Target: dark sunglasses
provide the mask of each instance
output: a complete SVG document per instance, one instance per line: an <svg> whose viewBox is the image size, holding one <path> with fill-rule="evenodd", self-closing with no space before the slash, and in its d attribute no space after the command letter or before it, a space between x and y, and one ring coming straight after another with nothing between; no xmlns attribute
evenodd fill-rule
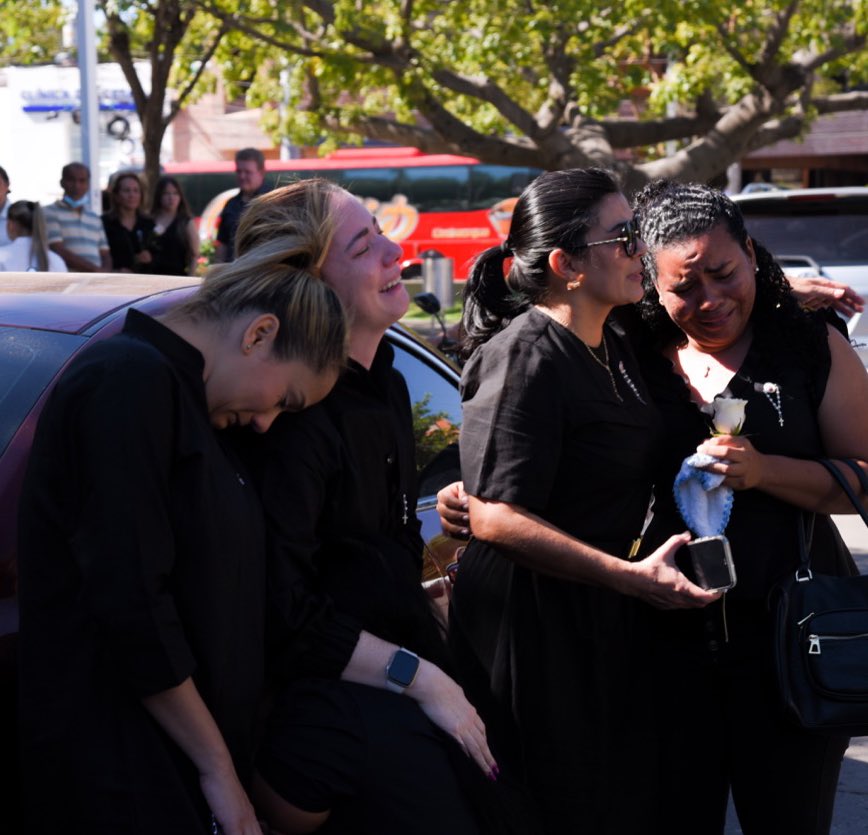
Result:
<svg viewBox="0 0 868 835"><path fill-rule="evenodd" d="M622 234L615 238L587 243L580 245L578 249L613 243L622 243L625 254L629 257L634 256L638 249L638 244L640 236L638 225L635 219L631 218L622 225L620 229Z"/></svg>

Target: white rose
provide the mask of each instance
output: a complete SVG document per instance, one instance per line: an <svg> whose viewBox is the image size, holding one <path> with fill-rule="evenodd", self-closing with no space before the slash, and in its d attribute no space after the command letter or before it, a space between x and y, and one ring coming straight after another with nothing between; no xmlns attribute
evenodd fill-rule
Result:
<svg viewBox="0 0 868 835"><path fill-rule="evenodd" d="M748 400L726 397L716 397L713 402L713 424L717 434L738 435L745 420L745 410Z"/></svg>

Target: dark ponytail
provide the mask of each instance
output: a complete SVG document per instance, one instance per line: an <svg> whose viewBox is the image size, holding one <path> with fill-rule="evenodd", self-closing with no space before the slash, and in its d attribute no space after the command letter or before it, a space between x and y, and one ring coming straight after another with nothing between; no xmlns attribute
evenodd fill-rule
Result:
<svg viewBox="0 0 868 835"><path fill-rule="evenodd" d="M530 306L530 302L522 295L515 293L509 288L504 273L504 264L509 255L505 247L497 246L486 250L478 256L465 285L462 322L463 337L461 352L466 359L476 348L505 327L511 319Z"/></svg>
<svg viewBox="0 0 868 835"><path fill-rule="evenodd" d="M465 335L462 352L466 357L530 306L544 302L549 292L550 272L548 262L550 253L557 247L569 253L578 253L590 228L595 224L600 201L608 195L619 193L618 185L608 172L598 169L572 169L543 173L526 188L516 203L507 240L503 246L485 250L477 260L466 285L464 314L462 324ZM504 263L510 256L512 260L508 275L504 276Z"/></svg>

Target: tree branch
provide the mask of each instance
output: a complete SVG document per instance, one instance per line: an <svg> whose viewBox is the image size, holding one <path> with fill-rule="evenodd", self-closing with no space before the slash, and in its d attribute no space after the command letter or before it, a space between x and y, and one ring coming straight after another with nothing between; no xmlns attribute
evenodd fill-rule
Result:
<svg viewBox="0 0 868 835"><path fill-rule="evenodd" d="M522 133L532 137L538 132L538 126L532 115L522 108L495 83L486 78L473 78L461 75L451 70L441 68L431 71L432 78L439 84L456 93L469 96L491 104Z"/></svg>
<svg viewBox="0 0 868 835"><path fill-rule="evenodd" d="M210 45L204 52L199 60L199 65L192 77L171 103L169 113L164 120L166 126L177 116L187 99L191 94L206 70L208 63L216 51L222 39L230 29L224 20L220 28L214 37Z"/></svg>
<svg viewBox="0 0 868 835"><path fill-rule="evenodd" d="M868 91L854 91L852 92L836 94L825 97L820 97L812 99L811 104L817 109L818 113L823 114L834 113L857 110L868 110Z"/></svg>

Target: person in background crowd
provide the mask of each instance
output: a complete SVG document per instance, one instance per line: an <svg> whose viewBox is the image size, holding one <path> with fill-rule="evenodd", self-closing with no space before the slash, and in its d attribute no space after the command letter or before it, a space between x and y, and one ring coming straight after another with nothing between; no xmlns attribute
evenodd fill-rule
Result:
<svg viewBox="0 0 868 835"><path fill-rule="evenodd" d="M684 459L698 450L715 459L707 469L724 477L723 485L735 491L725 535L729 539L738 583L725 597L699 612L652 612L656 712L663 756L659 769L660 835L722 835L730 789L744 835L825 835L830 827L839 770L848 741L845 736L804 731L784 718L774 680L768 594L778 579L798 566L798 524L803 511L814 514L811 567L825 574L851 574L856 568L828 514L855 512L817 457L852 458L868 472L868 375L848 340L821 315L801 311L772 255L747 233L740 210L725 194L706 186L661 181L647 186L635 199L643 237L648 247L643 318L650 333L632 328L643 374L666 425L656 466L654 516L645 539L651 549L685 526L671 488ZM746 401L741 433L712 436L708 407L718 395ZM841 466L858 496L861 490L854 473Z"/></svg>
<svg viewBox="0 0 868 835"><path fill-rule="evenodd" d="M82 162L72 162L63 167L60 183L64 192L62 199L44 208L48 243L50 248L62 257L70 271L87 272L111 271L112 265L109 247L101 218L88 208L90 180L90 171Z"/></svg>
<svg viewBox="0 0 868 835"><path fill-rule="evenodd" d="M220 215L218 228L215 262L229 262L235 257L235 249L234 245L236 232L241 216L250 201L268 190L264 185L265 159L261 151L254 148L245 148L238 151L235 156L236 172L239 193L228 200Z"/></svg>
<svg viewBox="0 0 868 835"><path fill-rule="evenodd" d="M115 176L110 190L111 204L110 210L102 216L103 223L111 254L113 271L125 273L136 272L149 272L152 256L148 246L154 226L154 221L142 212L143 191L142 182L135 172L124 172Z"/></svg>
<svg viewBox="0 0 868 835"><path fill-rule="evenodd" d="M154 227L149 240L149 248L152 259L147 271L155 274L178 275L195 275L199 251L199 236L185 197L177 180L170 176L163 176L158 181L154 190L151 211Z"/></svg>
<svg viewBox="0 0 868 835"><path fill-rule="evenodd" d="M12 241L7 231L6 222L9 206L8 196L10 192L10 184L8 174L4 168L0 166L0 248L7 245Z"/></svg>
<svg viewBox="0 0 868 835"><path fill-rule="evenodd" d="M544 833L586 832L603 835L648 833L654 820L656 751L643 609L636 598L664 608L701 608L719 597L696 586L675 566L674 554L689 538L682 527L642 561L633 560L651 496L653 458L663 429L624 333L606 323L613 309L642 299L642 244L628 203L610 174L594 168L542 173L523 193L516 204L506 242L479 255L467 284L463 320L468 360L462 376L461 470L473 534L458 568L449 617L450 642L471 699L477 701L494 740L511 740L528 784L544 813Z"/></svg>
<svg viewBox="0 0 868 835"><path fill-rule="evenodd" d="M212 835L260 835L260 828L243 786L249 776L263 682L265 586L265 535L262 508L250 479L217 430L246 425L263 434L281 411L299 411L326 396L345 361L345 316L336 294L317 275L285 263L287 252L255 251L210 273L194 294L157 320L133 308L120 334L88 347L62 375L39 420L21 496L19 562L19 705L26 832L36 835Z"/></svg>
<svg viewBox="0 0 868 835"><path fill-rule="evenodd" d="M63 272L67 270L65 263L58 254L49 250L47 245L45 223L42 210L38 203L22 200L9 205L6 224L11 242L8 246L0 247L0 270L9 271L42 271Z"/></svg>

